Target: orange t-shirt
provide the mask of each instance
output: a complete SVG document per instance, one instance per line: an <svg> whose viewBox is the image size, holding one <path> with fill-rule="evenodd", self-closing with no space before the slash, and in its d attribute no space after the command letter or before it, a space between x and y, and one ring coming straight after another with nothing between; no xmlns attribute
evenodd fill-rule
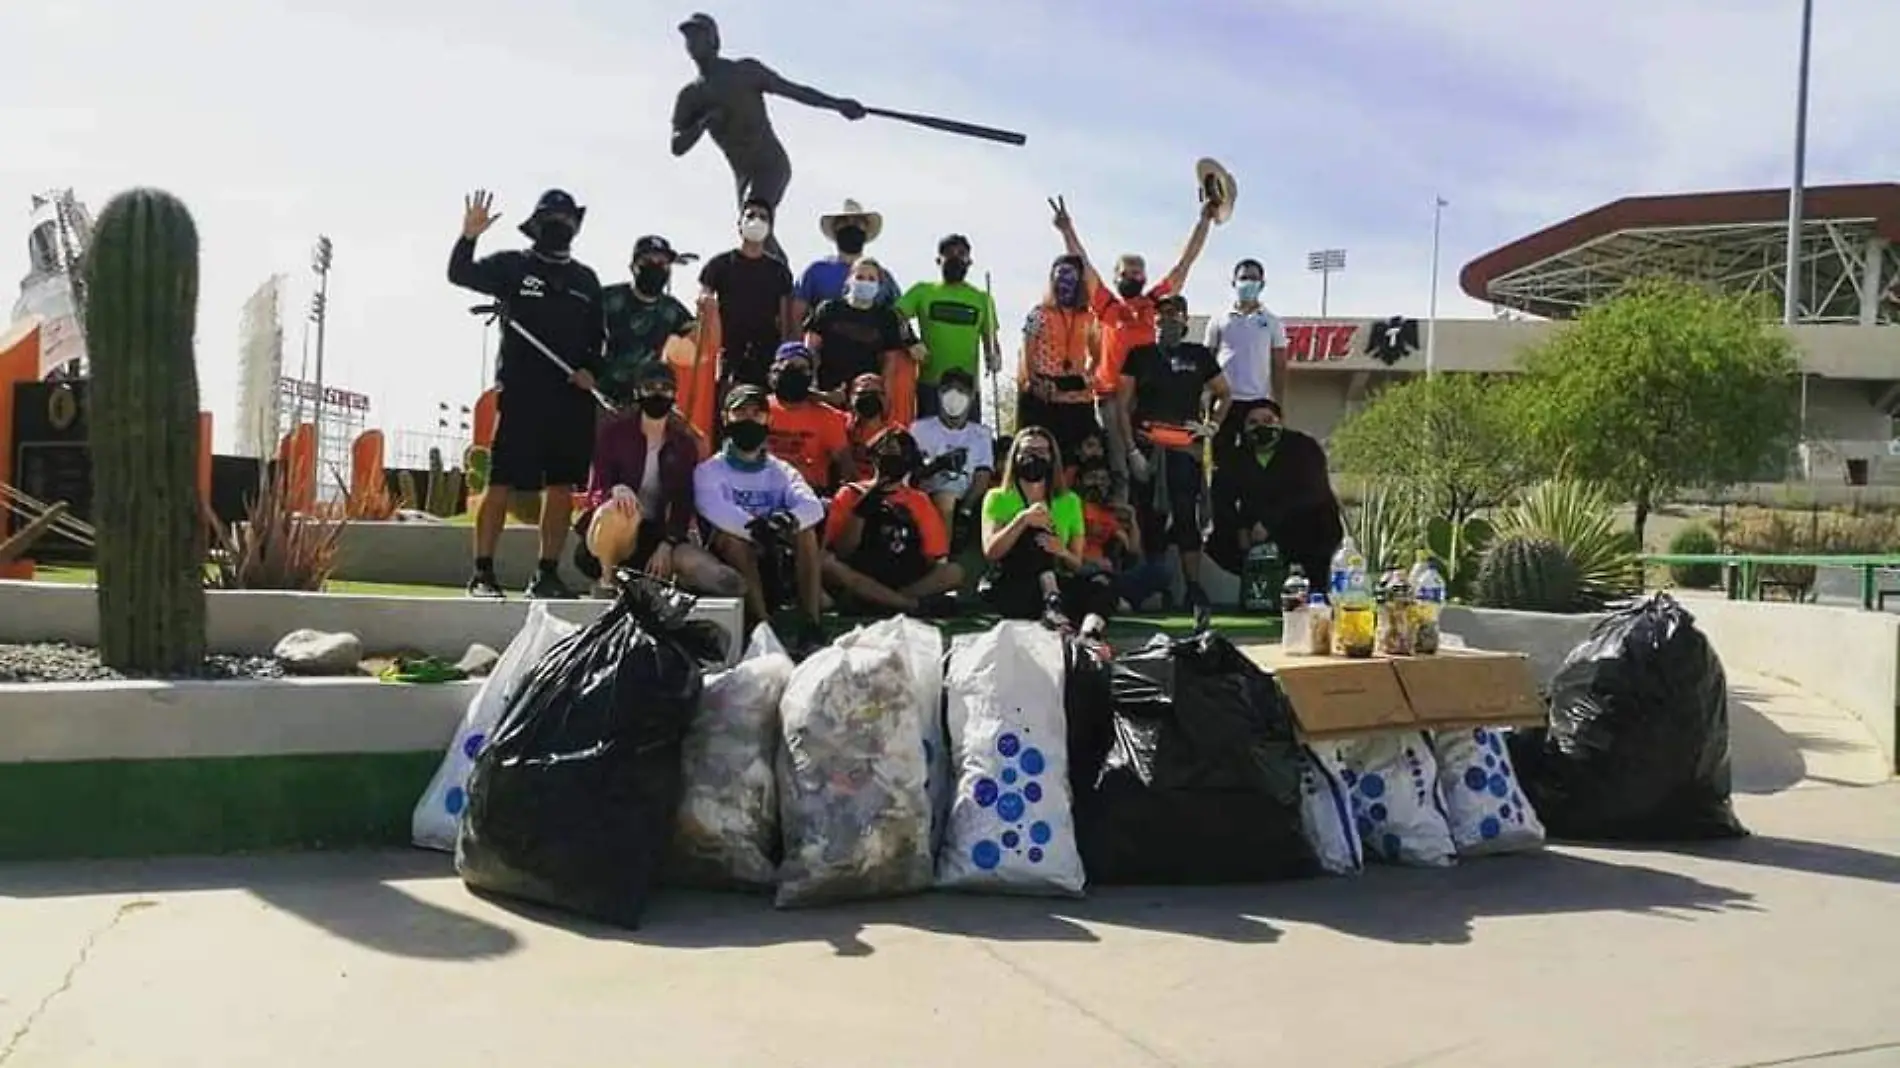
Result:
<svg viewBox="0 0 1900 1068"><path fill-rule="evenodd" d="M857 478L868 480L876 477L876 463L869 450L869 444L876 435L894 424L888 420L868 421L847 415L847 434L853 458Z"/></svg>
<svg viewBox="0 0 1900 1068"><path fill-rule="evenodd" d="M1171 284L1165 279L1136 298L1121 298L1106 286L1097 287L1092 294L1093 309L1100 325L1101 339L1101 357L1094 370L1094 387L1098 396L1112 396L1118 391L1123 366L1128 353L1137 346L1156 343L1157 334L1157 300L1171 292Z"/></svg>
<svg viewBox="0 0 1900 1068"><path fill-rule="evenodd" d="M888 490L888 502L907 511L919 538L919 546L924 556L931 560L943 560L949 553L948 535L941 514L927 495L914 487L901 485ZM861 482L844 485L833 499L827 517L824 535L826 547L836 547L854 511L870 485Z"/></svg>
<svg viewBox="0 0 1900 1068"><path fill-rule="evenodd" d="M832 478L832 455L849 447L848 420L844 413L822 402L810 401L788 406L775 397L769 399L769 425L768 452L793 466L815 491L830 485Z"/></svg>
<svg viewBox="0 0 1900 1068"><path fill-rule="evenodd" d="M1084 503L1085 540L1083 557L1085 561L1109 565L1112 561L1108 554L1108 546L1122 530L1121 523L1113 510L1106 506L1093 503Z"/></svg>

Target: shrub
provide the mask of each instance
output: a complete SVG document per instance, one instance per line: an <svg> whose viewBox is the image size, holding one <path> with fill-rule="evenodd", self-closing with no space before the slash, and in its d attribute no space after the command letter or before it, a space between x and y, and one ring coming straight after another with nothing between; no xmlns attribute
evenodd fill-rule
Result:
<svg viewBox="0 0 1900 1068"><path fill-rule="evenodd" d="M1713 531L1703 524L1691 523L1678 530L1668 543L1668 553L1676 555L1707 555L1720 553L1720 545ZM1720 586L1723 568L1717 564L1670 565L1669 572L1672 585L1690 589L1711 589Z"/></svg>
<svg viewBox="0 0 1900 1068"><path fill-rule="evenodd" d="M215 572L211 584L218 589L274 590L320 592L335 567L338 543L347 522L296 513L287 481L287 469L280 466L274 474L261 480L256 496L246 503L246 522L229 529L211 519L219 548L211 557Z"/></svg>
<svg viewBox="0 0 1900 1068"><path fill-rule="evenodd" d="M1499 540L1512 536L1555 542L1578 568L1580 584L1578 610L1589 610L1636 591L1642 584L1637 540L1632 532L1617 530L1616 501L1602 484L1571 479L1552 479L1534 485L1496 516L1495 527Z"/></svg>

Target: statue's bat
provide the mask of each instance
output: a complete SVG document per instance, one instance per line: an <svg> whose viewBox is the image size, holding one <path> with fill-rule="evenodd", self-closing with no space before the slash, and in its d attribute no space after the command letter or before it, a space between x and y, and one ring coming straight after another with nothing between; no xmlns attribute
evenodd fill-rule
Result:
<svg viewBox="0 0 1900 1068"><path fill-rule="evenodd" d="M1007 144L1021 146L1026 144L1026 135L1022 133L921 114L867 107L866 114L905 122L945 132Z"/></svg>

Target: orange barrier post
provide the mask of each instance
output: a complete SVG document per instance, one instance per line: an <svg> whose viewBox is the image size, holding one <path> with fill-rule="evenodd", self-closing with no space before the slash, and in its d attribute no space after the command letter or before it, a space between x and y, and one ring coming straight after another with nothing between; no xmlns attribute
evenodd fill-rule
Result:
<svg viewBox="0 0 1900 1068"><path fill-rule="evenodd" d="M888 420L895 426L909 427L916 418L919 364L906 350L893 350L884 357L883 374Z"/></svg>
<svg viewBox="0 0 1900 1068"><path fill-rule="evenodd" d="M473 445L484 448L492 447L498 420L499 389L491 388L482 393L474 406L471 423Z"/></svg>
<svg viewBox="0 0 1900 1068"><path fill-rule="evenodd" d="M383 431L371 428L361 433L352 444L352 463L349 486L352 497L362 500L373 499L385 484L385 441Z"/></svg>
<svg viewBox="0 0 1900 1068"><path fill-rule="evenodd" d="M12 483L14 479L12 445L14 422L14 386L19 383L37 381L39 377L40 345L40 330L37 322L30 320L0 335L0 482ZM0 566L0 579L31 579L36 571L33 561L24 557ZM4 520L5 510L0 507L0 539L9 526Z"/></svg>
<svg viewBox="0 0 1900 1068"><path fill-rule="evenodd" d="M314 511L316 499L316 465L315 426L310 423L302 423L284 437L279 450L279 463L283 466L285 483L291 506L296 511L308 514Z"/></svg>
<svg viewBox="0 0 1900 1068"><path fill-rule="evenodd" d="M689 350L684 346L668 346L667 357L675 370L678 392L677 406L693 427L709 441L713 439L717 426L718 361L722 340L716 304L707 301L701 305L696 345Z"/></svg>
<svg viewBox="0 0 1900 1068"><path fill-rule="evenodd" d="M201 502L208 508L212 499L213 465L213 415L209 412L201 412L198 421L197 480Z"/></svg>

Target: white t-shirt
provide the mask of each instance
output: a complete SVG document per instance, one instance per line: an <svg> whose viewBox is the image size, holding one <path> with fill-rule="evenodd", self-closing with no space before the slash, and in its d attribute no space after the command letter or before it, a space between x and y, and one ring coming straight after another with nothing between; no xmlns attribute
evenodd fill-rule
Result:
<svg viewBox="0 0 1900 1068"><path fill-rule="evenodd" d="M925 482L922 488L931 493L954 493L960 495L968 491L973 473L981 469L994 470L994 436L990 428L972 420L954 429L944 425L939 418L934 416L917 420L910 429L925 459L929 460L959 448L967 450L967 460L959 471L936 476Z"/></svg>
<svg viewBox="0 0 1900 1068"><path fill-rule="evenodd" d="M760 464L736 464L723 451L702 462L694 471L695 502L702 518L716 530L749 541L748 525L755 519L777 511L789 511L796 517L800 530L811 529L825 519L825 507L793 466L767 453Z"/></svg>
<svg viewBox="0 0 1900 1068"><path fill-rule="evenodd" d="M1285 401L1272 396L1272 349L1289 347L1288 337L1281 319L1263 308L1247 314L1230 308L1222 314L1209 318L1204 343L1214 352L1235 401L1271 399Z"/></svg>

